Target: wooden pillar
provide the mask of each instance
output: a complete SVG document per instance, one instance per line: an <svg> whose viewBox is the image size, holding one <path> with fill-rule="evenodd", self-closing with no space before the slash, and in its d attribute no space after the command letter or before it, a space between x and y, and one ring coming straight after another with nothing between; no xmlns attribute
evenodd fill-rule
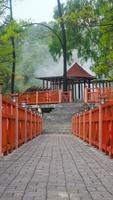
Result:
<svg viewBox="0 0 113 200"><path fill-rule="evenodd" d="M45 82L45 89L47 89L47 79Z"/></svg>
<svg viewBox="0 0 113 200"><path fill-rule="evenodd" d="M57 90L57 82L55 78L55 90Z"/></svg>
<svg viewBox="0 0 113 200"><path fill-rule="evenodd" d="M52 81L50 81L50 88L52 91Z"/></svg>
<svg viewBox="0 0 113 200"><path fill-rule="evenodd" d="M55 83L53 79L53 90L55 90Z"/></svg>
<svg viewBox="0 0 113 200"><path fill-rule="evenodd" d="M47 90L48 88L48 79L47 81Z"/></svg>
<svg viewBox="0 0 113 200"><path fill-rule="evenodd" d="M90 83L91 83L89 79L88 81L88 88L90 88Z"/></svg>
<svg viewBox="0 0 113 200"><path fill-rule="evenodd" d="M102 81L102 86L104 89L104 81Z"/></svg>
<svg viewBox="0 0 113 200"><path fill-rule="evenodd" d="M56 90L58 90L58 84L57 79L55 80Z"/></svg>
<svg viewBox="0 0 113 200"><path fill-rule="evenodd" d="M107 81L105 83L107 88Z"/></svg>
<svg viewBox="0 0 113 200"><path fill-rule="evenodd" d="M58 90L58 81L56 79L56 90Z"/></svg>
<svg viewBox="0 0 113 200"><path fill-rule="evenodd" d="M57 88L59 91L59 78L57 81Z"/></svg>
<svg viewBox="0 0 113 200"><path fill-rule="evenodd" d="M72 81L72 100L74 101L75 100L74 97L74 85Z"/></svg>
<svg viewBox="0 0 113 200"><path fill-rule="evenodd" d="M44 88L44 79L43 81L43 90Z"/></svg>
<svg viewBox="0 0 113 200"><path fill-rule="evenodd" d="M54 82L54 90L56 90L56 79Z"/></svg>
<svg viewBox="0 0 113 200"><path fill-rule="evenodd" d="M51 88L53 91L53 81L51 81Z"/></svg>
<svg viewBox="0 0 113 200"><path fill-rule="evenodd" d="M86 80L84 80L84 84L83 82L84 85L84 89L86 86Z"/></svg>
<svg viewBox="0 0 113 200"><path fill-rule="evenodd" d="M80 99L80 81L78 81L78 99Z"/></svg>
<svg viewBox="0 0 113 200"><path fill-rule="evenodd" d="M78 96L77 96L76 83L74 85L74 97L76 100Z"/></svg>
<svg viewBox="0 0 113 200"><path fill-rule="evenodd" d="M61 80L59 78L59 88L61 91Z"/></svg>
<svg viewBox="0 0 113 200"><path fill-rule="evenodd" d="M58 82L56 80L56 90L58 90Z"/></svg>
<svg viewBox="0 0 113 200"><path fill-rule="evenodd" d="M82 100L84 95L83 94L83 83L81 83L81 98Z"/></svg>
<svg viewBox="0 0 113 200"><path fill-rule="evenodd" d="M69 80L68 85L68 90L71 90L71 84Z"/></svg>

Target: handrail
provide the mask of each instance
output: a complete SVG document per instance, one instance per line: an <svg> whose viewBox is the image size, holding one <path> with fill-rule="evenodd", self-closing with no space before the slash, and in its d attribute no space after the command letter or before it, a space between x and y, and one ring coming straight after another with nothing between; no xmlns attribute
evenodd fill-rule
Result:
<svg viewBox="0 0 113 200"><path fill-rule="evenodd" d="M59 103L68 102L72 102L72 91L63 92L62 90L50 90L46 91L40 91L28 92L23 94L19 94L19 103L23 103L23 102L27 104L46 104Z"/></svg>
<svg viewBox="0 0 113 200"><path fill-rule="evenodd" d="M16 98L16 101L13 103L8 100L8 98L2 98L2 95L0 94L0 137L0 155L2 155L7 154L11 152L15 149L17 148L24 143L32 139L42 133L42 116L38 114L33 113L33 112L19 106L18 102L18 98L14 97Z"/></svg>
<svg viewBox="0 0 113 200"><path fill-rule="evenodd" d="M76 136L80 138L85 141L91 145L95 146L95 147L104 152L112 157L113 157L113 101L110 101L96 108L73 116L72 121L72 133Z"/></svg>
<svg viewBox="0 0 113 200"><path fill-rule="evenodd" d="M107 101L113 101L113 87L105 87L101 88L95 87L97 88L85 88L84 95L84 102L87 103L103 103Z"/></svg>

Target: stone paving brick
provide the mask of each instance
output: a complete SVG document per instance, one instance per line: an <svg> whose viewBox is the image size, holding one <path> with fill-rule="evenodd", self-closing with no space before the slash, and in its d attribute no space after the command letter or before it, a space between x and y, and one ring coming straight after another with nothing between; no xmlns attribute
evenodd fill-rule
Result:
<svg viewBox="0 0 113 200"><path fill-rule="evenodd" d="M56 134L51 135L42 135L38 137L27 143L4 158L0 158L0 200L113 200L113 160L106 156L102 153L72 135Z"/></svg>

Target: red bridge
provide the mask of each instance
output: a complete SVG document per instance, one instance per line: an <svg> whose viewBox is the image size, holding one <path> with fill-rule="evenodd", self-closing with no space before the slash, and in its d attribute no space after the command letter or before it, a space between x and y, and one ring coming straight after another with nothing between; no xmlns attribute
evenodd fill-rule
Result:
<svg viewBox="0 0 113 200"><path fill-rule="evenodd" d="M72 102L72 96L71 91L66 92L58 91L45 91L11 95L12 96L3 96L0 93L0 155L0 199L3 200L20 200L32 199L45 200L58 199L73 200L77 199L92 200L98 200L113 199L113 160L111 159L113 156L113 109L112 88L106 89L101 88L97 94L98 87L94 89L86 89L84 97L85 99L85 103L81 101ZM26 107L26 105L35 105L37 104L41 105L46 104L51 104L55 105L53 111L42 116L39 112L33 112L30 107ZM110 156L105 156L106 153Z"/></svg>

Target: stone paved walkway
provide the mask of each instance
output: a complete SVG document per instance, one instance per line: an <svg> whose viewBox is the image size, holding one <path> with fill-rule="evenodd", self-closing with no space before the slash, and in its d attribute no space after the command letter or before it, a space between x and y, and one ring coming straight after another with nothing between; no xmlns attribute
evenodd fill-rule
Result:
<svg viewBox="0 0 113 200"><path fill-rule="evenodd" d="M90 146L76 138L72 135L42 135L29 142L18 149L9 155L3 158L0 158L0 199L3 200L113 200L113 161L107 156Z"/></svg>

